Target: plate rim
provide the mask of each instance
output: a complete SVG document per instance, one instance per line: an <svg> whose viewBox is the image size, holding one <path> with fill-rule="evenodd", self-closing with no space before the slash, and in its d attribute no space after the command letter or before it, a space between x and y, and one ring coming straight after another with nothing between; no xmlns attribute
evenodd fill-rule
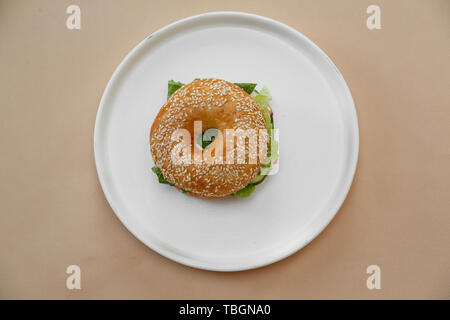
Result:
<svg viewBox="0 0 450 320"><path fill-rule="evenodd" d="M171 23L150 34L135 46L121 61L114 71L107 84L101 98L95 120L93 145L96 170L101 187L107 201L115 215L132 235L145 245L164 257L181 264L194 268L212 271L231 272L255 269L275 263L288 257L305 247L325 229L338 213L349 192L355 176L359 155L359 127L356 107L348 85L338 68L323 50L307 37L297 30L279 21L259 15L249 13L232 11L214 11L187 17ZM307 240L300 239L287 250L270 258L263 262L255 263L247 263L241 266L224 266L219 264L207 263L168 251L147 240L135 231L116 207L106 181L104 169L100 159L100 132L105 111L107 98L113 89L114 84L121 74L127 63L148 41L152 41L153 36L162 35L184 24L204 20L208 21L208 18L242 18L270 26L284 29L305 41L334 69L344 90L351 113L353 128L353 150L349 164L348 174L340 178L345 187L338 198L329 216L310 236Z"/></svg>

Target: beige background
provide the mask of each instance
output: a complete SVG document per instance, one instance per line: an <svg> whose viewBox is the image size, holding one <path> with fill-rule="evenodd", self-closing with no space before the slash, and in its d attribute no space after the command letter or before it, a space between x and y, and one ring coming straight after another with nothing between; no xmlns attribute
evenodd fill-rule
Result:
<svg viewBox="0 0 450 320"><path fill-rule="evenodd" d="M210 1L186 0L158 1L30 1L0 0L0 148L0 298L212 298L283 298L287 299L318 298L450 298L450 109L449 100L450 78L450 1L266 1L244 0ZM119 62L134 46L149 34L175 20L199 13L219 10L245 11L271 17L298 29L322 48L338 66L350 87L357 107L360 129L360 156L356 176L349 195L337 216L321 235L303 250L276 264L255 270L235 273L220 273L197 270L173 262L153 252L134 238L116 218L105 199L97 179L93 155L93 130L98 104L107 82ZM70 32L65 25L67 5L79 4L82 11L82 30ZM367 5L378 3L382 10L382 30L370 31L365 26ZM65 268L75 263L82 268L82 290L67 291ZM382 269L382 289L370 291L366 287L366 266L377 263Z"/></svg>

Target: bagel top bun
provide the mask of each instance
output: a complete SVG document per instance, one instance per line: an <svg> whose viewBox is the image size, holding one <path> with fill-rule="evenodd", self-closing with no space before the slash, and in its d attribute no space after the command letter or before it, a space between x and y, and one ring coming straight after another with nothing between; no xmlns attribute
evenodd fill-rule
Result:
<svg viewBox="0 0 450 320"><path fill-rule="evenodd" d="M161 108L151 127L150 134L150 149L155 164L160 170L166 180L180 189L188 191L190 195L206 198L221 197L237 192L246 186L260 171L266 155L265 149L261 146L267 147L268 138L263 114L254 99L242 89L236 85L220 79L203 79L194 81L185 85L176 91ZM265 132L265 135L258 135L258 160L253 162L249 161L249 146L245 143L245 163L229 161L236 156L236 152L232 153L225 149L227 136L226 129L243 130L253 129L260 133ZM174 139L174 133L181 129L190 134L190 154L183 154L192 160L199 155L211 161L192 162L177 162L173 160L174 149L180 143L180 139ZM216 129L219 133L212 143L204 149L198 144L199 130L194 129L196 125L201 133L208 129ZM220 151L222 151L223 161L216 161ZM201 128L198 128L199 121L201 121Z"/></svg>

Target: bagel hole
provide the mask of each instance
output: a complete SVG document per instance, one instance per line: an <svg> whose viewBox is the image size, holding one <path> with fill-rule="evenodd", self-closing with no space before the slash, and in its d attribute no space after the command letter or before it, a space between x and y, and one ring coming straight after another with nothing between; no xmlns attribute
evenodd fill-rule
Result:
<svg viewBox="0 0 450 320"><path fill-rule="evenodd" d="M219 130L215 128L209 128L202 132L202 134L198 136L197 140L196 138L197 143L202 149L206 149L219 135Z"/></svg>

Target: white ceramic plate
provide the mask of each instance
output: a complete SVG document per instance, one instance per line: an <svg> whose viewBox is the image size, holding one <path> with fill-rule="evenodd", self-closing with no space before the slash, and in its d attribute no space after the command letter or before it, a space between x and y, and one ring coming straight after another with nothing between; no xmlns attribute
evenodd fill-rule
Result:
<svg viewBox="0 0 450 320"><path fill-rule="evenodd" d="M358 129L356 112L350 92L342 76L328 57L312 42L297 31L277 21L251 14L228 12L219 12L199 15L176 22L156 32L144 40L122 61L109 82L102 98L96 119L94 143L96 165L102 188L114 212L131 233L155 251L179 263L208 270L233 271L255 268L272 263L288 256L306 245L322 231L335 215L345 198L352 182L358 155ZM186 83L201 77L217 77L233 82L254 82L269 87L273 97L272 106L276 126L280 135L280 165L278 174L269 177L260 185L252 196L244 199L232 197L214 200L206 200L187 196L168 186L159 184L151 169L153 164L149 149L149 129L158 111L166 100L168 80L172 79Z"/></svg>

